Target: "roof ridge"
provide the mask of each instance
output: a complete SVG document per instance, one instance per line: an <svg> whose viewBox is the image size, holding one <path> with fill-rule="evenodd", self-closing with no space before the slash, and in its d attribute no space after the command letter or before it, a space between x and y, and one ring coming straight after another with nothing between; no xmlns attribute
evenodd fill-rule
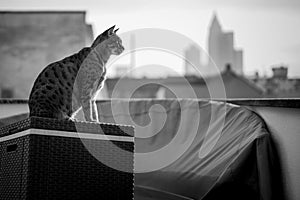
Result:
<svg viewBox="0 0 300 200"><path fill-rule="evenodd" d="M223 75L227 74L229 73L239 79L245 83L249 86L261 93L263 93L263 90L256 85L255 83L241 75L234 73L236 72L230 71L226 71L221 74Z"/></svg>
<svg viewBox="0 0 300 200"><path fill-rule="evenodd" d="M53 14L67 14L69 13L74 14L78 13L82 14L86 14L86 11L84 10L0 10L0 14Z"/></svg>

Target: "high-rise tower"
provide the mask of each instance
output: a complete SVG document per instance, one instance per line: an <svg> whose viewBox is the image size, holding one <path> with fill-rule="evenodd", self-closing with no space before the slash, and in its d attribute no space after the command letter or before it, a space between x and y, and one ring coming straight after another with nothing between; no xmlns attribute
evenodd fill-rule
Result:
<svg viewBox="0 0 300 200"><path fill-rule="evenodd" d="M198 70L202 70L199 68L201 67L200 58L200 49L195 45L191 45L184 51L185 55L185 75L190 76L198 76L202 73Z"/></svg>
<svg viewBox="0 0 300 200"><path fill-rule="evenodd" d="M234 47L234 33L232 32L223 32L223 31L216 14L214 14L209 31L208 46L208 51L209 55L218 68L221 72L225 70L225 66L229 64L230 64L232 70L239 74L243 74L243 54L242 50L236 50ZM213 62L210 62L210 67L212 67Z"/></svg>

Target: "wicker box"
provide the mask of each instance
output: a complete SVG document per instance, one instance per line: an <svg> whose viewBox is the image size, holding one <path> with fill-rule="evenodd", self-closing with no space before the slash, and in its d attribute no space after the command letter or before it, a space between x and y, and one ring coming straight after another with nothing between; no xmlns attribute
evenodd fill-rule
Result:
<svg viewBox="0 0 300 200"><path fill-rule="evenodd" d="M101 199L133 199L133 154L134 150L133 127L108 124L70 122L39 118L28 118L28 119L0 128L0 199Z"/></svg>

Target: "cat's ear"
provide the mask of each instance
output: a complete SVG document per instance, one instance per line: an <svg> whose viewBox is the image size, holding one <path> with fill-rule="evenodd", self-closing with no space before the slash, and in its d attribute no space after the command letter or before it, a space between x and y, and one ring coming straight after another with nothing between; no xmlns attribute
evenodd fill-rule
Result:
<svg viewBox="0 0 300 200"><path fill-rule="evenodd" d="M114 32L112 31L114 31L115 25L106 30L102 33L96 38L91 46L93 48L95 47L111 36Z"/></svg>
<svg viewBox="0 0 300 200"><path fill-rule="evenodd" d="M111 27L104 31L101 35L105 36L106 37L110 36L113 32L113 30L115 27L115 25Z"/></svg>
<svg viewBox="0 0 300 200"><path fill-rule="evenodd" d="M114 33L114 29L116 25L112 26L112 27L108 29L108 36L112 35Z"/></svg>
<svg viewBox="0 0 300 200"><path fill-rule="evenodd" d="M116 33L119 29L118 27L115 31L114 29L114 33Z"/></svg>

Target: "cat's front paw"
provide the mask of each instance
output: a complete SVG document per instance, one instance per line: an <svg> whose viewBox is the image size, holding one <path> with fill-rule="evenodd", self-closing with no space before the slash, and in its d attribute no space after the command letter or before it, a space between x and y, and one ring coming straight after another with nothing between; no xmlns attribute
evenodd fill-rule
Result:
<svg viewBox="0 0 300 200"><path fill-rule="evenodd" d="M80 120L70 117L70 118L65 119L68 121L75 122L80 122Z"/></svg>
<svg viewBox="0 0 300 200"><path fill-rule="evenodd" d="M99 122L98 115L96 112L92 112L91 120L94 122Z"/></svg>
<svg viewBox="0 0 300 200"><path fill-rule="evenodd" d="M91 122L99 123L99 120L97 118L93 118L92 117Z"/></svg>

